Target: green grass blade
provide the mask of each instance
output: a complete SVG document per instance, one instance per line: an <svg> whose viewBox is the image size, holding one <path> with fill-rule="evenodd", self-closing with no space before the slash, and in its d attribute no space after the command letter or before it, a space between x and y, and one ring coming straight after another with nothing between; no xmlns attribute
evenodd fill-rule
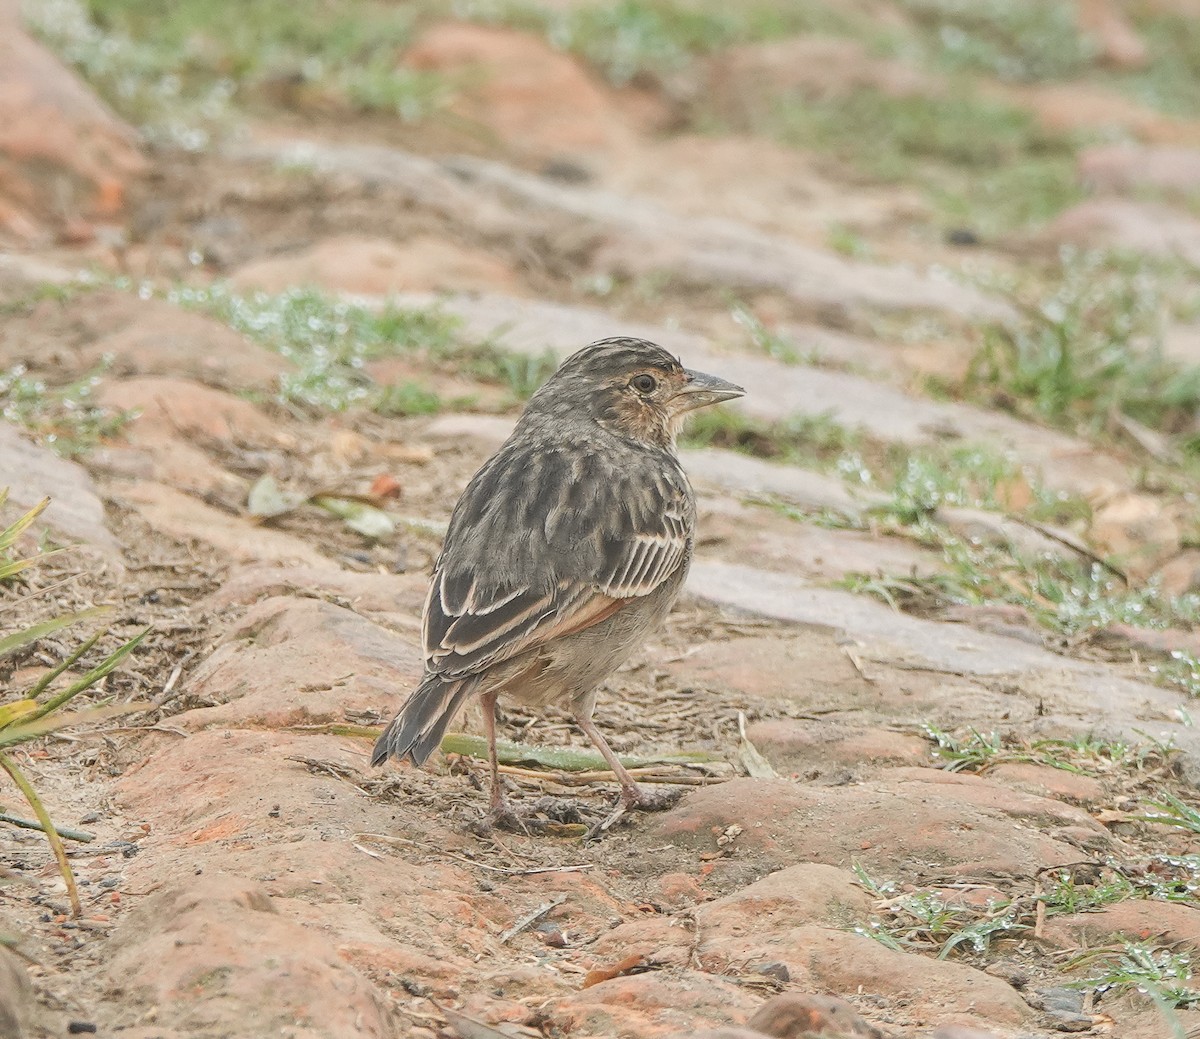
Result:
<svg viewBox="0 0 1200 1039"><path fill-rule="evenodd" d="M22 532L30 526L34 521L50 504L50 498L46 497L29 511L4 530L0 531L0 552L4 552L10 549ZM4 500L8 498L6 489ZM4 502L0 501L0 506Z"/></svg>
<svg viewBox="0 0 1200 1039"><path fill-rule="evenodd" d="M37 709L37 705L32 697L26 697L0 706L0 731L9 726L28 716Z"/></svg>
<svg viewBox="0 0 1200 1039"><path fill-rule="evenodd" d="M51 619L32 626L0 639L0 659L46 636L80 621L100 616L110 611L110 607L96 607Z"/></svg>
<svg viewBox="0 0 1200 1039"><path fill-rule="evenodd" d="M103 661L65 689L46 701L33 715L29 720L35 722L68 702L77 695L105 677L114 670L116 666L138 646L151 631L147 628L120 646Z"/></svg>
<svg viewBox="0 0 1200 1039"><path fill-rule="evenodd" d="M137 704L124 704L122 705L105 705L53 717L34 720L23 720L0 730L0 752L14 746L43 736L55 731L86 722L97 722L135 712L141 709Z"/></svg>
<svg viewBox="0 0 1200 1039"><path fill-rule="evenodd" d="M54 680L72 665L95 645L105 632L97 632L88 639L62 662L44 675L26 695L31 699L37 699Z"/></svg>
<svg viewBox="0 0 1200 1039"><path fill-rule="evenodd" d="M7 754L0 753L0 765L10 776L29 804L42 827L58 864L59 870L65 882L72 907L73 915L77 918L82 915L82 908L76 883L61 839L44 805L33 786Z"/></svg>

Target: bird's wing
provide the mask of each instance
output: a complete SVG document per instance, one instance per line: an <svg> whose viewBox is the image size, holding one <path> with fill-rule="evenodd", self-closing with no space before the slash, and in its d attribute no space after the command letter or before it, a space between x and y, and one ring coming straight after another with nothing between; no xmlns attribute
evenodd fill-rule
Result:
<svg viewBox="0 0 1200 1039"><path fill-rule="evenodd" d="M425 608L423 636L427 667L438 673L456 677L479 672L518 653L600 623L637 598L648 595L679 570L689 555L695 510L685 476L671 457L662 467L628 466L620 472L593 453L547 448L539 451L504 449L474 478L456 508L442 555L437 562Z"/></svg>

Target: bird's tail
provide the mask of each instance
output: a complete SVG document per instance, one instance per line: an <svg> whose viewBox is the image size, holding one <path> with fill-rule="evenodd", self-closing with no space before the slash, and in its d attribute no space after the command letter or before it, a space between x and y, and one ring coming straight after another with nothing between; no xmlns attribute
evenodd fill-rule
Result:
<svg viewBox="0 0 1200 1039"><path fill-rule="evenodd" d="M446 729L463 704L474 691L479 679L477 675L459 679L450 679L431 674L426 676L376 742L370 764L378 766L390 757L410 760L416 765L422 765L440 744Z"/></svg>

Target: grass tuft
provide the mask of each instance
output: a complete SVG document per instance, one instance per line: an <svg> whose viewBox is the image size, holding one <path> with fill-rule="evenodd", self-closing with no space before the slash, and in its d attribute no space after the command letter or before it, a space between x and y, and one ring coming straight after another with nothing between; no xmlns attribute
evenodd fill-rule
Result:
<svg viewBox="0 0 1200 1039"><path fill-rule="evenodd" d="M983 346L973 360L963 390L984 402L1064 428L1095 435L1117 433L1116 416L1124 415L1144 425L1170 433L1189 430L1200 402L1200 368L1178 364L1163 354L1163 331L1170 312L1159 272L1146 264L1103 253L1065 253L1051 290L1031 303L1014 297L1024 316L1015 326L993 325L985 329Z"/></svg>
<svg viewBox="0 0 1200 1039"><path fill-rule="evenodd" d="M35 813L38 828L45 833L66 886L74 915L81 916L82 908L76 883L59 833L37 791L11 753L14 748L68 726L99 721L133 710L129 705L104 705L69 714L63 709L80 694L96 686L127 658L148 634L148 629L121 645L98 664L61 689L51 692L52 684L98 642L100 634L93 635L64 660L51 669L29 688L13 690L13 698L0 706L0 767L9 777ZM48 553L22 558L16 546L20 534L27 529L50 502L46 499L0 532L0 580L11 581L22 571L44 559ZM64 628L99 611L86 611L54 618L42 624L18 630L0 639L0 661L52 631ZM4 506L8 491L0 490L0 507Z"/></svg>

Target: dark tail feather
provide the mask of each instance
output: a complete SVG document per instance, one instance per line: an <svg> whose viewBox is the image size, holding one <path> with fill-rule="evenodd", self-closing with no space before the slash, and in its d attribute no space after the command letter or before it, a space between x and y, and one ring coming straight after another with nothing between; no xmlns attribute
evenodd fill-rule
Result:
<svg viewBox="0 0 1200 1039"><path fill-rule="evenodd" d="M474 691L479 679L475 676L459 679L448 679L435 675L427 675L376 742L371 759L372 766L381 765L389 756L401 760L407 758L417 765L422 765L439 745L448 726L463 704Z"/></svg>

